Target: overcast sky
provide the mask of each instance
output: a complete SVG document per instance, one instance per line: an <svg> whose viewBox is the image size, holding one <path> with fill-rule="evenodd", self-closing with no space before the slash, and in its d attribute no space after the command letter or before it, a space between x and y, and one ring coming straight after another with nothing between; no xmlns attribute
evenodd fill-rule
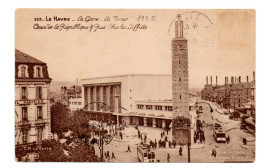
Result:
<svg viewBox="0 0 260 168"><path fill-rule="evenodd" d="M192 13L191 10L75 10L20 10L16 10L16 21L15 48L47 63L50 77L56 81L73 81L84 78L128 74L171 74L171 39L173 38L174 26L169 27L179 13L183 13L184 26L188 25L189 29L185 29L184 36L188 39L189 67L189 81L190 87L202 87L205 83L205 77L212 75L215 83L215 76L219 75L219 83L224 83L224 76L242 76L242 81L245 81L247 74L252 81L252 74L255 69L255 12L251 10L198 10L203 14L196 18L198 13ZM77 23L88 25L97 23L106 25L115 23L119 25L123 24L127 25L132 24L145 24L148 29L135 31L125 30L97 30L96 32L85 30L80 31L76 30L60 31L56 30L39 30L33 29L33 25L37 23L42 25L46 25L47 21L34 21L34 18L47 18L45 17L53 18L54 16L63 17L69 17L75 20L80 16L87 17L85 16L98 17L103 19L108 15L111 19L114 15L129 19L124 22L119 22L111 21L108 23L100 22L79 22L73 21L65 23L73 25ZM148 16L149 21L137 22L138 15L143 16ZM53 25L63 23L59 22L50 21L49 24ZM156 16L155 21L151 21L152 16ZM170 27L170 33L168 31Z"/></svg>

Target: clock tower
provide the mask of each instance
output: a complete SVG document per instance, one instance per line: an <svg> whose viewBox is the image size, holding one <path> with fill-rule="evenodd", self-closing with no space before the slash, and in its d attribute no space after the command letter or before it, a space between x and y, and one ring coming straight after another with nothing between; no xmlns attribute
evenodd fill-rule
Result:
<svg viewBox="0 0 260 168"><path fill-rule="evenodd" d="M187 39L183 37L183 22L181 19L181 15L178 15L175 24L175 38L173 38L171 42L172 52L172 95L173 111L172 132L173 140L176 140L177 144L182 144L184 145L190 143L190 121L191 121L189 113L189 96L188 73L188 52Z"/></svg>

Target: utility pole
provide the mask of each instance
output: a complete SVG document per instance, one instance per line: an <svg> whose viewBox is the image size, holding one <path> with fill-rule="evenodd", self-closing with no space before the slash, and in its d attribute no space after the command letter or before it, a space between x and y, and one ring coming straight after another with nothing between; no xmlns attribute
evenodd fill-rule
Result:
<svg viewBox="0 0 260 168"><path fill-rule="evenodd" d="M99 126L99 133L100 141L99 139L100 144L99 142L100 156L100 157L103 161L103 128L102 119Z"/></svg>
<svg viewBox="0 0 260 168"><path fill-rule="evenodd" d="M190 148L191 144L192 143L188 142L188 162L190 162Z"/></svg>

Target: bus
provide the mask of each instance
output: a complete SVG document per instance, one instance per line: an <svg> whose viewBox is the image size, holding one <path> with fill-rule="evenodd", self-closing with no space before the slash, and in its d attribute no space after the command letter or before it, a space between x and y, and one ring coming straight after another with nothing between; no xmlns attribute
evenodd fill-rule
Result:
<svg viewBox="0 0 260 168"><path fill-rule="evenodd" d="M142 144L142 143L138 145L137 148L137 156L139 161L142 162L153 162L157 161L155 159L155 153L153 149L150 149L150 146L146 144Z"/></svg>

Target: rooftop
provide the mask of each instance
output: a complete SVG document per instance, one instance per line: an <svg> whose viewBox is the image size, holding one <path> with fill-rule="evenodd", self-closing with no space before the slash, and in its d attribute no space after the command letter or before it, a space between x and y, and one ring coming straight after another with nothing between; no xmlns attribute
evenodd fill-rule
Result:
<svg viewBox="0 0 260 168"><path fill-rule="evenodd" d="M171 74L122 74L124 75L120 75L108 76L98 77L88 78L84 78L80 80L90 80L95 79L110 78L124 77L131 76L171 76Z"/></svg>
<svg viewBox="0 0 260 168"><path fill-rule="evenodd" d="M28 56L30 55L24 53L17 49L15 49L15 62L18 63L26 63L41 64L47 64L31 56Z"/></svg>

